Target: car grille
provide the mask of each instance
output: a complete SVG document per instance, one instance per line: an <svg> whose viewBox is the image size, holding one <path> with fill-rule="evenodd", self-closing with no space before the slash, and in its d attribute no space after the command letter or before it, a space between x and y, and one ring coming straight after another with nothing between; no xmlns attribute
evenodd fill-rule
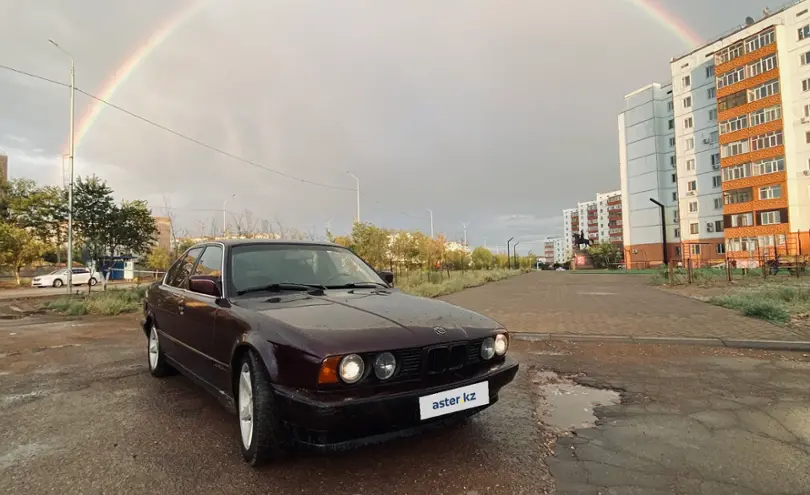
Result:
<svg viewBox="0 0 810 495"><path fill-rule="evenodd" d="M388 382L396 382L416 380L429 376L435 376L468 368L481 363L480 348L484 339L476 339L470 341L454 342L443 345L404 349L392 351L397 360L399 368L395 375ZM376 353L366 355L366 364L371 366Z"/></svg>

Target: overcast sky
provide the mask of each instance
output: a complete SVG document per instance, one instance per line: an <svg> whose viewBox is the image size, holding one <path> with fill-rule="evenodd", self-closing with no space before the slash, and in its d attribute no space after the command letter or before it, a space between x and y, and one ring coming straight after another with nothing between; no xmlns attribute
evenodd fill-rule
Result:
<svg viewBox="0 0 810 495"><path fill-rule="evenodd" d="M536 241L561 232L561 209L619 187L616 117L626 93L669 76L668 58L691 48L626 0L580 0L576 2L528 0L213 0L159 45L116 92L111 102L206 143L274 169L309 180L351 189L355 184L347 169L361 179L361 219L386 227L430 231L427 208L434 211L435 229L453 239L461 238L461 222L469 222L468 243L493 247L512 236L538 252ZM108 181L120 199L147 199L159 215L167 196L180 226L197 235L200 223L222 222L219 210L231 194L228 211L251 210L255 217L302 229L346 233L355 213L355 192L306 185L222 156L112 109L104 110L76 151L76 175L96 174ZM52 37L76 57L77 87L102 97L103 82L163 24L192 2L188 0L142 0L133 3L102 0L3 0L0 4L0 63L68 83L69 60L46 41ZM29 177L44 183L61 183L61 155L68 136L68 91L64 88L0 69L0 149L10 156L10 177ZM710 38L759 13L765 4L755 0L657 0L704 38ZM76 105L77 123L92 100L78 94Z"/></svg>

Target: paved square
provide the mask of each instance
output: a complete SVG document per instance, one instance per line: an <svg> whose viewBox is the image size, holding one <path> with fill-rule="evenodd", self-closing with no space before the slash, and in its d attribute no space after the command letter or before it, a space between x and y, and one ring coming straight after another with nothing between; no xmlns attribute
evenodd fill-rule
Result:
<svg viewBox="0 0 810 495"><path fill-rule="evenodd" d="M546 271L527 274L442 297L445 301L480 312L501 322L511 331L563 334L588 334L657 337L720 338L790 340L807 340L806 336L787 328L743 316L735 312L686 297L673 294L649 285L648 275L615 274L579 274Z"/></svg>

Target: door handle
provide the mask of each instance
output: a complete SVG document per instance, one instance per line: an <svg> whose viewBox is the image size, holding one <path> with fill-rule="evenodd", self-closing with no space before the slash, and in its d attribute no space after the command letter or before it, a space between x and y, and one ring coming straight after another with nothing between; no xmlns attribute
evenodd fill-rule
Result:
<svg viewBox="0 0 810 495"><path fill-rule="evenodd" d="M179 311L179 314L182 315L184 314L185 305L184 302L180 302L178 307Z"/></svg>

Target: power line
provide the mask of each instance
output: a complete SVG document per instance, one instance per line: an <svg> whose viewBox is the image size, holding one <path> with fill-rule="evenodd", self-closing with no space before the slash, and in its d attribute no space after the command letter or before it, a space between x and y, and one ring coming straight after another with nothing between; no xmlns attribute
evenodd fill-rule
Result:
<svg viewBox="0 0 810 495"><path fill-rule="evenodd" d="M321 187L338 190L355 191L354 188L321 183L298 177L275 170L221 149L189 136L124 108L76 87L75 91L124 113L134 118L198 145L232 159L240 161L260 169L294 180L304 183ZM0 64L0 68L53 84L69 88L68 84L6 65ZM424 220L426 217L412 215L402 211L394 212L414 219ZM387 207L380 202L361 193L362 196L380 206ZM211 211L221 211L212 208Z"/></svg>

